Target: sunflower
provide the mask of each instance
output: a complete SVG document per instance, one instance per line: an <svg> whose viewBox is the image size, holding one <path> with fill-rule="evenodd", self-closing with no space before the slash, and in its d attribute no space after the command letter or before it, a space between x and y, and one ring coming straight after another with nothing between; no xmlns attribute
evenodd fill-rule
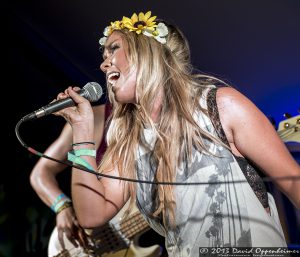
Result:
<svg viewBox="0 0 300 257"><path fill-rule="evenodd" d="M157 24L155 20L156 16L151 17L151 10L146 13L140 12L138 16L135 12L130 18L123 16L122 21L117 21L111 22L109 26L106 27L103 33L105 35L99 41L101 46L105 45L107 38L114 30L118 30L127 29L134 32L138 34L142 34L149 37L152 37L162 44L166 44L166 38L168 34L168 29L165 24L161 22Z"/></svg>
<svg viewBox="0 0 300 257"><path fill-rule="evenodd" d="M103 33L106 37L110 35L114 30L120 30L124 28L123 23L122 25L122 21L113 21L115 22L111 22L111 25L106 27Z"/></svg>
<svg viewBox="0 0 300 257"><path fill-rule="evenodd" d="M151 11L149 11L146 13L140 12L138 16L135 12L130 18L124 16L122 20L122 23L124 27L129 29L129 31L134 31L138 34L142 33L144 31L153 32L157 26L155 21L156 17L156 16L151 17Z"/></svg>

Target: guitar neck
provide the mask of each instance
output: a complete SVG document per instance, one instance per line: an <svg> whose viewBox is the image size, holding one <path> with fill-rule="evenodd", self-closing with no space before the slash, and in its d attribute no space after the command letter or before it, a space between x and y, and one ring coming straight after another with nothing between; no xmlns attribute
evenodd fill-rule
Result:
<svg viewBox="0 0 300 257"><path fill-rule="evenodd" d="M129 239L140 233L144 232L149 229L149 225L148 224L143 217L139 212L134 213L136 214L131 215L126 219L121 222L120 223L120 230L125 237Z"/></svg>
<svg viewBox="0 0 300 257"><path fill-rule="evenodd" d="M119 214L114 217L113 221L108 223L103 226L88 230L85 231L89 238L89 244L87 248L79 247L74 247L73 245L64 234L64 239L65 249L62 249L58 239L57 228L55 228L51 235L48 248L48 256L55 257L72 256L76 257L80 256L103 257L105 256L110 257L124 256L133 257L156 257L160 256L160 247L157 245L145 248L146 247L139 247L136 243L136 237L150 229L150 228L140 212L136 209L128 215L126 218L122 220L122 216L125 210L121 210Z"/></svg>

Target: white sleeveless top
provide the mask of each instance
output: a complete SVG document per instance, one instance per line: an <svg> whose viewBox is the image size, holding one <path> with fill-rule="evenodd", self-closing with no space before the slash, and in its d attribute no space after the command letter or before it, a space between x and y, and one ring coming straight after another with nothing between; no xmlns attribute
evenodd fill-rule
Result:
<svg viewBox="0 0 300 257"><path fill-rule="evenodd" d="M192 257L199 256L199 247L287 247L273 197L268 192L268 199L271 213L268 214L249 185L233 154L227 149L206 140L209 150L217 155L211 156L193 149L192 162L188 163L183 162L177 171L176 181L188 183L201 182L208 182L203 185L180 185L174 186L176 201L176 223L175 229L165 229L160 218L155 218L151 215L155 211L156 195L156 185L143 183L137 184L137 206L151 227L166 238L165 244L170 257ZM141 146L138 147L136 168L137 178L141 180L147 180L154 181L156 165L150 156L156 139L153 132L149 129L144 129L144 136L150 147L150 151ZM206 114L201 112L194 116L201 128L216 136L213 124ZM201 106L207 109L206 100L206 93L200 102ZM212 182L223 182L221 183L210 183Z"/></svg>

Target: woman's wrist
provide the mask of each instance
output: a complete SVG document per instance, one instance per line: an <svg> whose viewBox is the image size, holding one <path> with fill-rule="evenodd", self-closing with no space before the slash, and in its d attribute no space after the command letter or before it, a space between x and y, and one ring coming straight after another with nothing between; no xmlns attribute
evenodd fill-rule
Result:
<svg viewBox="0 0 300 257"><path fill-rule="evenodd" d="M92 129L79 129L77 130L73 129L73 143L88 142L95 142L94 139L94 130Z"/></svg>
<svg viewBox="0 0 300 257"><path fill-rule="evenodd" d="M84 136L85 137L91 135L93 139L94 127L94 119L92 118L90 119L88 119L82 122L73 123L72 125L73 137L77 136L76 135L80 136ZM86 140L81 140L84 141L88 141Z"/></svg>

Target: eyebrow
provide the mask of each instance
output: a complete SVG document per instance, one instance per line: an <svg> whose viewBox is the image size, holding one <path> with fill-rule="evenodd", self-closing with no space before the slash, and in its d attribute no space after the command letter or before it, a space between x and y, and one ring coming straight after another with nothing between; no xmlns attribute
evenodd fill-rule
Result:
<svg viewBox="0 0 300 257"><path fill-rule="evenodd" d="M105 45L102 57L103 57L104 60L105 58L105 51L112 48L112 44L118 40L119 39L115 39L115 40L111 42L107 45Z"/></svg>

